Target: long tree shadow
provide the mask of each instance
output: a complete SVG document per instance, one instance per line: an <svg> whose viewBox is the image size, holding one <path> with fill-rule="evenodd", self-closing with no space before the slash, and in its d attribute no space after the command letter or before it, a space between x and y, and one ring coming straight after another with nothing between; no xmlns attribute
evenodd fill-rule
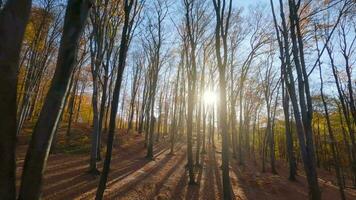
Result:
<svg viewBox="0 0 356 200"><path fill-rule="evenodd" d="M178 182L176 186L173 190L172 195L172 199L179 200L177 199L181 199L180 193L181 195L184 189L187 184L187 172L185 168L183 172L179 178Z"/></svg>
<svg viewBox="0 0 356 200"><path fill-rule="evenodd" d="M219 163L217 161L216 156L215 149L210 148L209 153L210 153L212 157L211 156L214 171L216 184L217 186L217 193L219 197L222 197L222 190L223 192L222 186L221 175L220 171L221 169Z"/></svg>
<svg viewBox="0 0 356 200"><path fill-rule="evenodd" d="M131 181L119 188L118 190L114 191L110 195L109 199L118 199L136 186L141 182L145 181L145 180L151 176L156 173L163 167L168 163L171 157L169 155L165 155L165 157L157 162L153 167L147 170L145 170L145 173L142 173L136 177Z"/></svg>
<svg viewBox="0 0 356 200"><path fill-rule="evenodd" d="M230 167L231 165L231 171L235 174L237 179L235 185L239 188L239 192L235 195L240 198L253 199L268 199L270 198L266 195L261 198L257 193L263 193L263 192L260 188L259 184L255 179L256 175L251 173L251 170L255 172L257 172L254 170L258 170L256 163L248 160L245 161L245 165L239 165L238 161L235 159L231 158Z"/></svg>
<svg viewBox="0 0 356 200"><path fill-rule="evenodd" d="M76 196L96 188L97 186L98 179L93 177L92 175L85 173L83 173L71 180L66 181L66 182L45 189L44 195L50 195L55 191L60 193L61 194L61 198L68 198ZM110 174L110 177L115 177L118 181L118 179L122 179L134 172L138 169L144 166L148 161L143 159L137 162L132 162L128 165L123 168L112 170Z"/></svg>
<svg viewBox="0 0 356 200"><path fill-rule="evenodd" d="M131 181L125 184L119 188L112 192L112 193L109 198L114 198L114 199L118 198L134 188L139 182L143 181L152 175L156 173L163 167L168 164L168 163L172 156L167 153L164 157L157 162L151 167L143 173L136 177ZM155 147L154 152L155 158L161 157L164 153L168 151L168 149L167 145L164 145L165 148L161 150ZM178 144L176 149L180 150L182 148L182 144ZM145 159L146 161L150 162L153 160L149 160ZM115 184L113 183L108 185L108 186L113 185ZM168 143L163 142L165 143L163 144L168 144Z"/></svg>
<svg viewBox="0 0 356 200"><path fill-rule="evenodd" d="M210 200L216 199L216 190L215 186L216 178L215 179L217 166L213 153L214 155L212 148L207 148L208 154L201 157L201 167L197 167L197 174L196 179L197 185L188 185L188 179L187 170L185 169L172 192L172 199L180 199L195 200L199 199ZM186 194L183 197L182 194Z"/></svg>
<svg viewBox="0 0 356 200"><path fill-rule="evenodd" d="M188 185L188 186L185 198L186 199L198 200L200 195L199 194L201 184L203 169L203 167L199 167L198 170L198 174L196 180L197 184L193 185Z"/></svg>
<svg viewBox="0 0 356 200"><path fill-rule="evenodd" d="M203 199L209 200L210 199L215 199L215 182L214 173L214 169L212 161L212 156L213 158L211 147L209 144L207 151L208 151L208 158L204 161L205 163L206 168L205 173L203 191Z"/></svg>
<svg viewBox="0 0 356 200"><path fill-rule="evenodd" d="M85 163L80 166L78 166L74 168L68 168L54 175L50 175L46 172L44 181L46 186L44 189L45 191L48 190L52 190L51 185L52 187L54 186L58 189L63 189L67 188L65 186L69 184L75 187L76 184L80 184L80 179L74 179L80 177L85 179L85 176L89 180L96 180L90 175L86 172L88 168L88 163ZM112 161L112 165L111 172L114 172L121 169L122 167L117 168L114 166L129 166L130 162L127 158L129 157L126 155L115 154L120 156L114 156L113 160ZM141 153L142 153L143 149L144 148L141 148L133 150L130 152L134 155ZM97 166L100 167L101 165Z"/></svg>
<svg viewBox="0 0 356 200"><path fill-rule="evenodd" d="M61 194L61 197L66 197L67 199L71 197L77 196L88 191L92 190L96 188L98 183L98 177L94 177L88 173L82 172L80 175L72 179L66 179L61 184L53 185L49 188L45 188L44 193L50 195L54 192L57 192ZM145 165L149 161L142 159L137 161L133 159L130 163L125 162L123 167L112 169L109 176L109 181L114 178L118 179L122 179Z"/></svg>
<svg viewBox="0 0 356 200"><path fill-rule="evenodd" d="M167 151L167 147L160 145L162 146L155 147L154 152L155 157L159 157L161 155L165 152ZM152 161L150 160L149 160L145 158L144 159L144 154L140 155L136 160L143 162L144 162L145 165L146 164ZM108 186L114 185L116 183L129 175L129 174L127 175L126 176L122 178L114 179L108 183ZM138 167L134 169L136 171L143 167L143 165L140 168L138 165ZM112 176L115 177L115 175ZM129 157L128 159L130 159Z"/></svg>
<svg viewBox="0 0 356 200"><path fill-rule="evenodd" d="M177 164L166 173L163 178L159 182L154 185L156 185L155 190L153 194L150 199L153 199L154 197L154 196L158 195L161 189L169 178L173 173L173 172L177 171L178 167L180 166L179 164L183 162L184 158L185 158L187 153L186 152L182 155L181 155L179 159L177 160ZM172 155L166 155L168 156L173 157Z"/></svg>
<svg viewBox="0 0 356 200"><path fill-rule="evenodd" d="M217 151L216 148L209 146L208 152L209 154L210 166L212 164L215 177L215 181L217 189L216 193L218 197L218 198L223 199L223 188L221 168L222 160L222 156L221 152ZM230 173L229 178L230 176L230 187L231 195L232 199L236 199L232 186L231 171L228 173ZM229 163L231 164L231 159Z"/></svg>
<svg viewBox="0 0 356 200"><path fill-rule="evenodd" d="M44 197L48 198L55 192L60 194L61 199L71 199L83 193L94 190L97 186L98 182L98 177L94 178L90 175L86 173L87 166L86 168L78 172L80 175L72 177L65 177L61 183L45 188L44 193ZM143 145L138 148L125 155L117 154L113 159L111 170L109 176L109 181L108 185L112 184L123 179L141 168L146 165L149 161L143 158L144 152ZM167 150L166 145L158 144L153 151L160 155L163 152Z"/></svg>
<svg viewBox="0 0 356 200"><path fill-rule="evenodd" d="M57 154L53 154L49 156L48 164L45 170L44 181L47 186L54 183L63 182L63 180L72 178L78 176L78 174L84 173L88 169L89 161L89 156L85 155L86 156L73 155ZM114 166L116 161L122 157L127 157L126 152L133 154L139 153L144 148L139 144L143 144L143 140L141 140L134 146L136 148L131 149L125 149L125 151L121 148L114 149L113 155L120 155L119 158L114 157L112 162ZM19 186L22 171L23 167L21 162L17 162L17 185ZM102 163L98 163L98 167L100 167Z"/></svg>

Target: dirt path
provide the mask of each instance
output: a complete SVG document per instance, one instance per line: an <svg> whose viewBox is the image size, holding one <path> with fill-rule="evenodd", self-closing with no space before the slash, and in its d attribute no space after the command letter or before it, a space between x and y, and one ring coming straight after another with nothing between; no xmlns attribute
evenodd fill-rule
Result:
<svg viewBox="0 0 356 200"><path fill-rule="evenodd" d="M128 144L114 149L113 158L106 191L104 195L105 199L133 199L137 200L154 199L170 199L207 200L222 199L221 162L221 154L217 149L207 146L207 154L201 154L201 160L202 166L195 168L197 185L188 186L186 166L186 148L183 142L176 146L174 155L169 155L169 144L163 141L155 145L154 150L155 157L153 161L145 159L146 150L144 146L143 137L139 136L134 139ZM259 173L260 169L256 163L249 161L243 166L238 166L236 161L232 159L230 167L230 176L235 199L264 200L277 200L281 199L294 200L307 199L307 191L306 182L303 176L298 176L298 182L291 182L287 180L287 168L278 169L279 175L268 173ZM50 156L44 179L43 194L43 199L63 200L74 199L94 199L99 178L87 174L89 160L89 156L56 154ZM333 185L320 183L324 199L333 200L339 199L337 188ZM24 152L18 154L18 183L22 169ZM356 199L355 191L347 191L348 199ZM24 151L24 147L19 148ZM98 167L101 168L101 162Z"/></svg>

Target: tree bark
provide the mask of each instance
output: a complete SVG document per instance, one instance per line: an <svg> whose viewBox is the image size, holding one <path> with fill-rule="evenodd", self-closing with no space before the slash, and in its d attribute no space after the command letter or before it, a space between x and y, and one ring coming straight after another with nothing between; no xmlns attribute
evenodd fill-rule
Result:
<svg viewBox="0 0 356 200"><path fill-rule="evenodd" d="M30 0L21 1L17 0L8 0L2 9L0 7L0 36L1 40L0 45L0 111L0 156L1 160L0 169L0 197L7 200L16 199L16 190L15 185L16 171L15 156L17 125L16 117L17 113L17 87L19 63L19 57L26 25L29 18L32 1Z"/></svg>
<svg viewBox="0 0 356 200"><path fill-rule="evenodd" d="M127 53L129 46L136 17L139 11L137 9L138 4L137 0L124 0L124 22L122 30L119 54L118 67L117 75L114 89L113 94L113 98L111 103L110 118L108 136L107 145L107 149L103 168L98 187L96 194L96 200L102 200L103 196L105 190L109 172L110 168L114 138L115 131L116 127L116 118L118 109L118 105L120 90L122 79L123 73L125 68Z"/></svg>
<svg viewBox="0 0 356 200"><path fill-rule="evenodd" d="M232 7L232 0L230 0L228 5L227 16L221 16L224 15L225 0L222 0L223 8L220 1L213 0L214 8L216 17L215 40L215 48L217 60L217 64L219 73L219 93L220 91L219 100L219 119L220 129L222 137L222 166L223 194L223 198L226 200L232 199L233 194L230 181L229 170L229 158L228 127L227 123L226 90L226 74L227 52L227 36ZM221 40L223 44L223 58L221 52Z"/></svg>
<svg viewBox="0 0 356 200"><path fill-rule="evenodd" d="M70 80L76 61L77 49L79 44L79 40L87 18L92 3L88 0L79 0L81 1L70 0L68 3L64 23L63 33L59 50L56 70L44 104L34 130L25 160L20 190L19 199L39 199L41 194L42 178L48 156L53 136L55 132L55 128L59 121L63 108Z"/></svg>

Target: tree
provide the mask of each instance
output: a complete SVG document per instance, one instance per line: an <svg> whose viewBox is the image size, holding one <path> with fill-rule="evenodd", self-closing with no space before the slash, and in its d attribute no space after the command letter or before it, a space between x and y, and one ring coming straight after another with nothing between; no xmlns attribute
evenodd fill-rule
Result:
<svg viewBox="0 0 356 200"><path fill-rule="evenodd" d="M23 1L13 0L8 0L2 9L0 4L0 36L1 40L0 47L0 111L1 115L0 120L0 155L2 164L0 166L0 196L5 199L15 199L16 195L15 180L16 176L15 151L17 126L16 121L17 106L16 102L17 94L17 78L18 72L19 56L26 25L29 18L32 1L30 0Z"/></svg>
<svg viewBox="0 0 356 200"><path fill-rule="evenodd" d="M275 166L275 160L274 133L273 129L277 103L278 99L279 91L279 80L277 80L278 76L277 71L273 69L274 59L273 44L271 44L271 49L267 57L266 63L263 68L259 70L261 74L262 84L263 91L266 108L267 116L267 122L265 138L266 143L263 144L262 167L262 171L265 172L265 156L267 153L266 148L268 143L270 152L271 169L273 174L277 174ZM273 102L274 97L275 97L275 101Z"/></svg>
<svg viewBox="0 0 356 200"><path fill-rule="evenodd" d="M33 120L37 115L36 106L40 88L43 81L45 72L48 71L52 58L56 52L57 48L57 42L61 33L60 28L63 16L53 0L45 0L36 7L32 9L29 23L26 29L25 40L23 41L24 45L20 69L19 82L21 86L19 90L18 101L19 108L18 113L17 134L19 134L25 121L27 120L35 121ZM20 78L22 74L24 78Z"/></svg>
<svg viewBox="0 0 356 200"><path fill-rule="evenodd" d="M292 104L294 113L294 117L296 122L298 139L299 139L300 149L308 182L310 199L317 200L321 198L315 163L315 154L312 133L312 100L311 100L309 84L304 57L304 46L300 26L300 19L298 13L298 9L300 8L300 4L295 2L295 0L289 0L289 10L290 28L289 26L290 37L292 41L292 53L295 67L297 74L297 81L298 91L294 84L294 78L292 70L292 62L289 56L289 48L285 46L288 42L288 31L284 14L282 1L280 1L283 36L285 42L284 53L286 56L286 64L283 70L285 83L288 89Z"/></svg>
<svg viewBox="0 0 356 200"><path fill-rule="evenodd" d="M87 0L76 1L70 0L68 3L64 23L63 31L60 48L58 54L57 67L48 93L32 135L31 141L26 155L20 189L19 199L39 199L41 194L42 178L51 144L56 128L63 110L66 95L69 89L68 87L76 61L77 50L81 34L84 28L87 17L91 6L91 2Z"/></svg>
<svg viewBox="0 0 356 200"><path fill-rule="evenodd" d="M135 106L135 102L136 96L138 92L140 80L142 79L142 71L144 67L145 59L143 55L139 53L133 56L135 56L135 62L133 66L132 75L133 76L132 79L131 94L130 109L128 123L128 132L131 128L132 130L132 124L134 113Z"/></svg>
<svg viewBox="0 0 356 200"><path fill-rule="evenodd" d="M330 145L331 147L333 158L334 165L337 179L337 182L339 186L340 196L342 200L346 199L344 191L343 186L341 175L340 162L339 156L337 150L336 141L333 130L331 126L331 124L328 107L324 94L323 76L322 74L321 63L320 61L318 62L320 81L321 82L320 89L320 93L323 104L327 126L329 136L331 143ZM318 44L318 39L316 35L315 36L316 44L318 55L320 52ZM317 31L316 29L315 32Z"/></svg>
<svg viewBox="0 0 356 200"><path fill-rule="evenodd" d="M232 0L230 0L228 4L227 14L226 17L224 12L226 0L220 1L213 0L214 8L216 17L215 38L215 49L216 53L217 63L219 74L219 115L220 129L222 136L222 168L223 190L223 198L229 200L227 199L232 199L232 193L230 180L229 173L229 151L227 118L226 97L226 79L227 53L227 36L229 28L230 19L232 7ZM222 42L223 50L223 54L221 54L221 40Z"/></svg>
<svg viewBox="0 0 356 200"><path fill-rule="evenodd" d="M70 93L70 98L68 104L68 108L67 110L69 115L67 128L66 135L67 144L69 144L71 134L72 122L74 121L73 119L75 112L75 107L78 88L80 84L80 81L82 69L87 57L87 51L86 44L87 46L87 41L83 41L84 48L82 52L81 51L80 56L78 60L78 69L73 73L75 74L74 81L75 83L72 90L73 90L71 94ZM79 114L80 108L83 92L84 92L85 84L83 84L81 89L80 92L78 106L77 113L77 117ZM77 118L76 117L75 122L77 122Z"/></svg>
<svg viewBox="0 0 356 200"><path fill-rule="evenodd" d="M148 71L149 80L148 95L148 107L146 108L147 118L146 118L148 126L146 128L148 133L146 133L148 137L147 140L147 151L146 158L153 159L154 155L153 154L154 130L156 120L154 115L155 111L155 105L159 73L163 63L164 58L161 54L163 41L163 29L164 21L168 13L168 9L165 1L161 0L153 4L154 10L154 18L152 19L150 18L148 22L148 35L144 44L147 54L149 64Z"/></svg>
<svg viewBox="0 0 356 200"><path fill-rule="evenodd" d="M113 55L114 44L118 31L118 29L121 24L121 20L116 11L117 9L121 10L120 3L107 0L103 1L97 1L93 10L90 16L92 27L89 38L90 42L89 49L90 47L91 66L93 85L92 105L93 109L93 124L92 141L89 173L98 174L96 167L96 161L101 160L100 149L101 151L101 139L107 98L109 100L108 94L109 78L113 74L108 74L115 69L109 69L109 65Z"/></svg>
<svg viewBox="0 0 356 200"><path fill-rule="evenodd" d="M174 146L176 139L177 132L178 126L177 128L178 125L177 120L178 122L178 117L177 117L179 110L179 106L178 101L181 96L179 93L179 87L180 75L182 74L182 70L184 59L184 55L182 51L180 53L180 60L178 66L176 79L175 81L173 91L174 89L173 95L174 93L173 102L173 114L171 127L170 134L171 132L170 139L170 144L171 142L170 149L170 154L174 154Z"/></svg>
<svg viewBox="0 0 356 200"><path fill-rule="evenodd" d="M197 94L196 96L197 86L197 46L203 35L207 24L207 19L205 15L205 11L206 7L204 1L194 0L184 0L183 2L185 11L184 12L184 23L183 44L185 53L186 63L185 63L187 75L188 85L188 92L187 125L187 151L188 149L187 158L188 162L187 165L189 173L189 184L195 184L195 180L193 168L194 163L193 158L192 145L193 125L193 114L195 107L197 103ZM198 123L197 136L198 136L197 141L198 151L197 158L199 159L200 139L200 119L197 119ZM197 107L197 112L200 112L198 108ZM199 160L195 161L199 164ZM200 115L198 113L198 118Z"/></svg>
<svg viewBox="0 0 356 200"><path fill-rule="evenodd" d="M142 8L142 6L138 0L125 0L123 5L124 13L124 21L121 33L121 37L119 55L117 69L118 67L117 75L113 92L113 98L111 102L110 118L108 134L107 147L103 169L96 194L96 200L101 200L103 197L104 191L106 187L106 184L110 167L114 139L114 135L116 127L116 117L118 109L118 104L122 78L126 63L127 52L134 32L137 18L138 18Z"/></svg>

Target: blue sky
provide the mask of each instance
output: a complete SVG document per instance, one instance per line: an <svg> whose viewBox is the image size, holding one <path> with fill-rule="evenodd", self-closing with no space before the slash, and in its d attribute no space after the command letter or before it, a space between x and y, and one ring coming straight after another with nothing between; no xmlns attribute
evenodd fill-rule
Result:
<svg viewBox="0 0 356 200"><path fill-rule="evenodd" d="M240 5L245 7L250 5L254 5L258 3L262 3L260 2L264 3L268 1L266 0L232 0L233 4L234 5L238 5L236 6Z"/></svg>

